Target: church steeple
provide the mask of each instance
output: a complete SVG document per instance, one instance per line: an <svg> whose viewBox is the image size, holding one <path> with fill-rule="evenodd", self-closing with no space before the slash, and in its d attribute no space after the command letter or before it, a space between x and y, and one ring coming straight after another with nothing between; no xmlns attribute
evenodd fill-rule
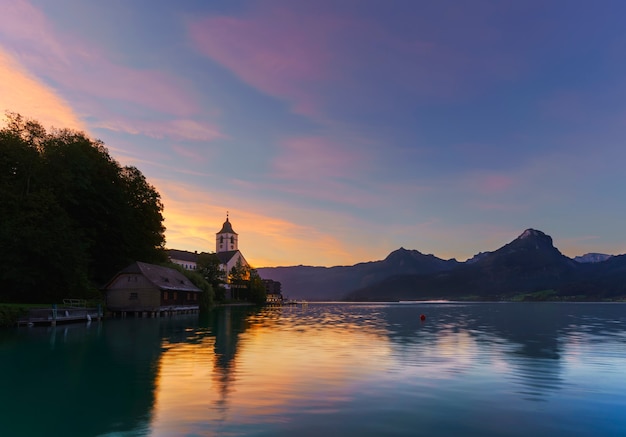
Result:
<svg viewBox="0 0 626 437"><path fill-rule="evenodd" d="M229 220L229 215L227 211L226 221L223 224L222 228L216 235L216 253L222 252L233 251L238 250L238 235L233 229L231 224Z"/></svg>

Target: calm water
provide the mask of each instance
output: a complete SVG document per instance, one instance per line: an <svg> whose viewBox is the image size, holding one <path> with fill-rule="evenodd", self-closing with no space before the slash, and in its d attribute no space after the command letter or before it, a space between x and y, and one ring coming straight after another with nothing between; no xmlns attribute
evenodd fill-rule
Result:
<svg viewBox="0 0 626 437"><path fill-rule="evenodd" d="M107 320L101 323L0 331L0 436L126 436L143 435L166 436L250 435L261 436L353 436L626 436L626 304L424 304L320 304L272 309L220 308L208 317L186 316L162 319ZM428 318L422 323L418 317L423 312Z"/></svg>

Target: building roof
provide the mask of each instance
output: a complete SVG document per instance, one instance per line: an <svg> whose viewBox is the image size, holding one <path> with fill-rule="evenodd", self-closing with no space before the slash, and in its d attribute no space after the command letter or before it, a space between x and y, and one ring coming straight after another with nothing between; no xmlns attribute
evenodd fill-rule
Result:
<svg viewBox="0 0 626 437"><path fill-rule="evenodd" d="M125 274L141 274L151 283L156 287L162 290L182 291L193 292L199 292L203 291L191 283L183 274L176 270L166 267L140 262L135 262L118 272L114 277L105 287L106 288L119 276Z"/></svg>
<svg viewBox="0 0 626 437"><path fill-rule="evenodd" d="M198 254L197 252L193 252L181 250L171 249L167 249L166 251L170 259L174 259L182 261L193 262L197 262Z"/></svg>
<svg viewBox="0 0 626 437"><path fill-rule="evenodd" d="M226 233L238 235L233 229L228 217L227 217L225 222L224 223L222 229L215 235Z"/></svg>
<svg viewBox="0 0 626 437"><path fill-rule="evenodd" d="M221 264L227 264L238 252L239 254L239 250L233 250L229 251L218 252L214 255L217 255Z"/></svg>

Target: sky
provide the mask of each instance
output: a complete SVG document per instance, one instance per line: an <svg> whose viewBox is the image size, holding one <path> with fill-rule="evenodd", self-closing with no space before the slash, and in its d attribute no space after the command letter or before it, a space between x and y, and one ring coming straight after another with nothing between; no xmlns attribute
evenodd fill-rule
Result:
<svg viewBox="0 0 626 437"><path fill-rule="evenodd" d="M301 265L332 266L379 260L400 247L462 261L479 252L496 250L530 227L551 235L557 248L570 257L590 252L626 254L626 144L626 1L383 0L219 1L110 0L106 2L75 0L0 0L0 111L16 112L50 127L78 129L103 142L119 164L137 166L161 195L164 206L166 247L194 251L215 251L215 237L227 215L239 237L239 248L253 267Z"/></svg>

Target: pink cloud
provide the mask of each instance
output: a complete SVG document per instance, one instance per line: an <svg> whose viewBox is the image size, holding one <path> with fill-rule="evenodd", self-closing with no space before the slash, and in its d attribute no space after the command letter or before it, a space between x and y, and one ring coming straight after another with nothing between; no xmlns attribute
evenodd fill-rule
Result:
<svg viewBox="0 0 626 437"><path fill-rule="evenodd" d="M176 79L163 72L152 70L138 70L113 63L102 53L98 53L96 49L92 47L87 51L77 43L73 46L67 46L72 62L72 67L68 68L62 63L50 64L46 67L42 62L33 61L31 64L40 74L44 74L73 92L76 92L106 100L115 100L136 105L161 113L167 113L182 117L187 117L197 112L199 108L196 102L185 92L184 88L178 85Z"/></svg>
<svg viewBox="0 0 626 437"><path fill-rule="evenodd" d="M66 51L62 44L57 38L53 37L53 29L43 13L32 5L26 0L14 0L3 5L0 17L0 35L4 34L12 40L20 42L25 48L32 48L33 44L39 47L38 53L29 53L25 50L20 51L25 60L31 60L36 59L41 60L45 63L49 62L54 63L62 62L69 65L69 60L65 55Z"/></svg>
<svg viewBox="0 0 626 437"><path fill-rule="evenodd" d="M331 66L336 55L331 48L331 37L338 24L334 19L328 17L315 21L299 16L287 9L274 8L270 11L260 10L259 14L248 18L219 17L210 17L192 21L188 26L191 39L201 53L213 59L236 74L241 80L270 95L288 99L297 113L314 113L319 103L314 95L304 88L314 83L331 79L334 73Z"/></svg>
<svg viewBox="0 0 626 437"><path fill-rule="evenodd" d="M271 164L271 181L266 185L273 190L297 195L305 198L322 200L360 207L365 204L373 205L379 201L363 178L372 164L372 155L363 147L364 142L354 138L341 141L324 137L308 136L288 138L279 143L280 150Z"/></svg>
<svg viewBox="0 0 626 437"><path fill-rule="evenodd" d="M469 49L466 41L494 42L500 36L484 29L488 25L473 15L469 19L463 11L444 11L444 17L467 28L465 37L453 38L430 25L401 30L391 28L360 15L358 11L345 15L322 4L316 4L315 8L285 3L289 6L252 8L239 17L213 16L189 20L188 32L192 42L200 52L231 71L241 80L264 93L288 101L293 112L324 120L324 109L336 105L373 106L380 110L396 101L378 86L382 83L396 95L443 98L448 99L476 92L478 83L489 85L493 79L508 80L516 78L524 68L523 62L506 51L495 48L489 50ZM424 20L422 16L416 16L418 23Z"/></svg>
<svg viewBox="0 0 626 437"><path fill-rule="evenodd" d="M55 28L40 11L25 0L19 0L10 3L0 16L0 36L12 43L14 55L23 65L40 78L64 88L78 97L79 102L82 96L96 97L102 100L117 100L155 111L173 114L179 117L187 117L198 111L198 106L193 96L186 92L184 85L176 78L157 70L129 68L111 60L109 56L97 47L88 45L65 30Z"/></svg>
<svg viewBox="0 0 626 437"><path fill-rule="evenodd" d="M113 114L109 114L104 121L94 122L94 127L137 135L145 135L156 139L169 138L178 141L198 141L207 142L222 138L226 138L226 135L222 134L217 126L208 122L201 123L193 120L185 119L161 120L157 121L137 120L137 119L130 121L126 118L119 117Z"/></svg>
<svg viewBox="0 0 626 437"><path fill-rule="evenodd" d="M330 139L319 137L294 137L286 140L281 143L282 150L274 160L274 172L276 177L283 179L298 179L319 180L334 177L347 176L362 165L362 157L348 150L345 145Z"/></svg>
<svg viewBox="0 0 626 437"><path fill-rule="evenodd" d="M194 148L187 147L180 145L173 145L172 148L175 153L191 162L198 163L203 163L207 162L209 158L207 155L206 150L198 150Z"/></svg>
<svg viewBox="0 0 626 437"><path fill-rule="evenodd" d="M513 187L515 182L514 179L509 176L504 175L500 174L493 174L489 175L486 175L480 178L478 182L480 188L482 192L491 193L499 193L507 191L512 187Z"/></svg>

